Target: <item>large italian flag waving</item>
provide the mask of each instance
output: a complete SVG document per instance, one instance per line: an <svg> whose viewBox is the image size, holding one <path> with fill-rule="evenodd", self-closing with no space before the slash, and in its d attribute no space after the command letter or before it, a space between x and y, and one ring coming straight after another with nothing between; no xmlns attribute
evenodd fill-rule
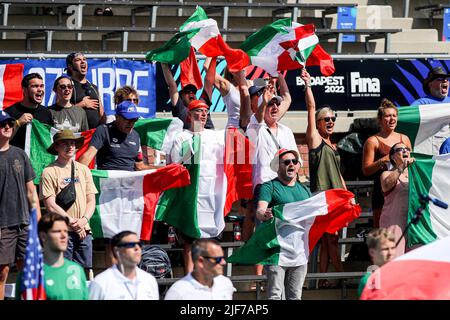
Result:
<svg viewBox="0 0 450 320"><path fill-rule="evenodd" d="M362 293L360 298L363 300L450 300L450 236L411 251L388 263L378 269L370 276Z"/></svg>
<svg viewBox="0 0 450 320"><path fill-rule="evenodd" d="M247 243L226 260L228 262L246 264L260 264L294 266L300 249L308 256L324 232L333 233L338 231L360 215L361 209L359 205L354 203L354 194L342 189L334 189L319 193L308 199L283 205L273 206L272 211L274 218L260 225ZM298 248L299 243L304 243L306 248Z"/></svg>
<svg viewBox="0 0 450 320"><path fill-rule="evenodd" d="M408 222L413 218L418 207L420 207L419 198L420 195L429 195L430 197L439 199L450 204L450 196L449 192L450 188L450 154L432 157L418 154L413 155L416 160L409 168L409 195ZM417 244L426 244L438 239L444 238L450 236L450 211L439 207L430 202L422 213L422 217L417 224L412 224L408 232L409 244L411 246Z"/></svg>
<svg viewBox="0 0 450 320"><path fill-rule="evenodd" d="M90 225L92 229L94 238L109 238L121 231L128 230L136 232L142 240L150 240L154 218L154 210L161 192L173 188L178 188L186 186L190 183L189 174L183 166L176 164L172 164L156 170L137 171L133 172L114 170L92 170L93 179L97 189L99 192L96 196L96 209L93 216L90 221Z"/></svg>
<svg viewBox="0 0 450 320"><path fill-rule="evenodd" d="M221 35L216 20L208 18L203 8L198 6L196 10L180 28L180 32L177 34L160 48L151 51L146 54L147 61L158 61L162 63L178 64L188 58L192 47L206 56L211 57L224 56L227 62L228 69L232 72L240 71L249 64L248 56L241 50L237 49L233 49L226 44Z"/></svg>
<svg viewBox="0 0 450 320"><path fill-rule="evenodd" d="M288 18L278 20L270 24L265 26L260 30L252 35L245 41L241 44L240 48L247 53L251 60L251 64L262 68L272 75L276 75L278 71L297 69L303 68L305 66L320 66L321 73L326 76L333 74L335 70L333 61L330 55L324 51L322 47L318 44L319 40L315 33L315 28L313 24L303 25L297 23Z"/></svg>
<svg viewBox="0 0 450 320"><path fill-rule="evenodd" d="M224 217L230 212L233 202L239 199L252 199L252 162L250 157L253 153L251 143L236 129L225 130L226 136L219 136L223 133L210 131L208 136L194 135L192 141L188 140L183 141L183 154L188 156L183 159L184 164L190 175L191 184L186 187L168 190L160 197L156 212L156 219L164 221L180 230L184 234L192 238L213 237L218 236L223 230L225 226ZM217 146L225 138L225 151L217 153ZM221 154L224 158L215 158Z"/></svg>
<svg viewBox="0 0 450 320"><path fill-rule="evenodd" d="M431 138L440 131L442 127L450 124L450 104L430 104L428 105L423 105L400 107L398 113L398 122L396 131L407 135L410 139L414 152L432 155L432 142Z"/></svg>

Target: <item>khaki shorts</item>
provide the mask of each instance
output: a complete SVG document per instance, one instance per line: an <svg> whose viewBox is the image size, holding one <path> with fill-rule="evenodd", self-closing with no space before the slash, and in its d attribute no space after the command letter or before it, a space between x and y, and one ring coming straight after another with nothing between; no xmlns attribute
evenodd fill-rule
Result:
<svg viewBox="0 0 450 320"><path fill-rule="evenodd" d="M24 259L25 255L27 238L28 234L28 225L22 225L20 226L16 226L4 228L0 229L0 265L8 265L13 263L20 259Z"/></svg>

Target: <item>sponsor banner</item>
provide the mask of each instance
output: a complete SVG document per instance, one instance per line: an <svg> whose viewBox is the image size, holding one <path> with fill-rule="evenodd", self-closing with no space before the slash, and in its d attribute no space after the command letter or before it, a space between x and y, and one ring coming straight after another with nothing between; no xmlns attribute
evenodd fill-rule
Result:
<svg viewBox="0 0 450 320"><path fill-rule="evenodd" d="M357 7L340 7L338 8L337 19L337 29L356 29L356 23ZM355 42L356 40L356 35L346 34L344 34L343 37L342 41L345 42Z"/></svg>
<svg viewBox="0 0 450 320"><path fill-rule="evenodd" d="M155 80L155 66L149 63L142 61L135 61L123 59L88 59L88 70L87 79L92 83L98 86L100 96L104 105L105 112L108 116L114 114L114 101L113 99L115 90L125 85L131 85L135 87L138 92L140 100L138 110L143 118L151 118L155 116L156 105ZM45 85L45 96L44 105L47 106L54 104L55 100L55 94L52 89L54 80L65 73L64 69L66 66L65 59L47 59L43 60L33 59L27 59L25 60L0 60L0 64L20 63L24 64L24 75L31 73L38 73L43 77Z"/></svg>
<svg viewBox="0 0 450 320"><path fill-rule="evenodd" d="M450 41L450 4L449 7L444 8L443 15L443 24L442 41Z"/></svg>
<svg viewBox="0 0 450 320"><path fill-rule="evenodd" d="M387 98L399 106L409 105L415 100L425 95L421 84L433 67L440 66L450 74L450 60L417 59L407 60L364 60L334 60L336 71L331 77L322 76L318 67L307 67L312 77L312 86L317 106L327 104L337 111L370 110L377 110L382 98ZM288 84L292 98L290 110L299 111L306 111L302 80L298 69L284 73ZM171 112L171 108L167 88L159 64L157 64L156 78L157 88L157 111ZM226 109L218 91L214 89L211 111L216 112L224 112ZM269 76L265 71L253 66L246 68L248 79ZM222 74L226 65L225 60L217 63L217 72ZM179 71L178 66L174 66L175 78L179 78ZM204 61L199 61L200 71Z"/></svg>

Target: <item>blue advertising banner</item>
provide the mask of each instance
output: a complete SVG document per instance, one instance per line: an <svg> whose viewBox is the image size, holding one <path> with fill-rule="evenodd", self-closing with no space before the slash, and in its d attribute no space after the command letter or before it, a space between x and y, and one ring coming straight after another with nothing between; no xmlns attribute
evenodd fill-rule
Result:
<svg viewBox="0 0 450 320"><path fill-rule="evenodd" d="M444 9L443 16L443 30L442 37L443 37L442 41L450 41L450 7L448 7Z"/></svg>
<svg viewBox="0 0 450 320"><path fill-rule="evenodd" d="M355 7L340 7L338 8L337 19L337 29L355 29L356 27L356 22L357 8ZM343 38L343 42L355 42L356 40L356 35L345 35L344 33Z"/></svg>
<svg viewBox="0 0 450 320"><path fill-rule="evenodd" d="M108 116L114 114L114 91L124 85L131 85L137 90L140 100L138 110L143 118L151 118L155 116L156 108L156 92L155 87L156 76L155 65L141 61L135 61L123 59L88 59L88 72L87 79L94 84L98 86L100 96L104 105L105 112ZM65 59L48 59L44 60L32 59L24 60L0 60L0 64L5 64L20 63L24 64L24 75L31 73L38 73L43 77L45 86L45 95L44 106L52 105L55 101L55 94L52 90L54 80L61 75L65 74L64 70L66 66Z"/></svg>

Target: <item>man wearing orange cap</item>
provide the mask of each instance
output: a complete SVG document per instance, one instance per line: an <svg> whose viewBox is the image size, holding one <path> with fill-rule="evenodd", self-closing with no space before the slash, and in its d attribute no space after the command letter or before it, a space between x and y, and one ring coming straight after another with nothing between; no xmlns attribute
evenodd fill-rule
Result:
<svg viewBox="0 0 450 320"><path fill-rule="evenodd" d="M201 238L213 238L218 236L223 230L225 226L223 210L225 204L227 183L225 177L223 159L224 159L225 139L224 130L216 131L205 128L209 111L208 105L203 100L192 100L188 106L188 115L190 123L190 128L185 130L177 137L171 150L169 162L188 164L194 163L199 165L200 170L196 182L191 176L191 184L195 184L198 186L197 193L197 206L196 210ZM185 273L193 271L193 265L191 257L191 246L193 239L184 235L184 251Z"/></svg>

